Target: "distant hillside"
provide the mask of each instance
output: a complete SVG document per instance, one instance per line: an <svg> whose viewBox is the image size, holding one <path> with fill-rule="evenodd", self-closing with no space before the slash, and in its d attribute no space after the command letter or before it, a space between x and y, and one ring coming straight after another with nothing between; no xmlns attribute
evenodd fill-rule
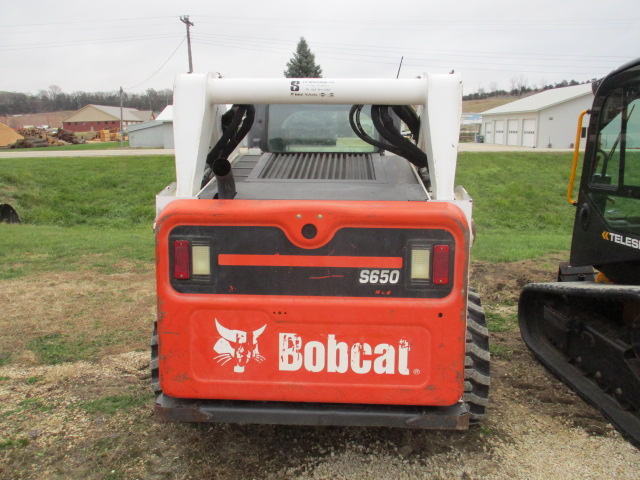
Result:
<svg viewBox="0 0 640 480"><path fill-rule="evenodd" d="M62 120L76 111L59 111L57 112L51 112L17 115L12 115L0 116L0 122L5 124L13 128L21 128L25 126L34 126L47 125L50 127L62 128Z"/></svg>
<svg viewBox="0 0 640 480"><path fill-rule="evenodd" d="M493 108L518 100L529 95L524 95L522 96L503 96L495 97L479 100L465 100L462 105L463 113L480 113Z"/></svg>
<svg viewBox="0 0 640 480"><path fill-rule="evenodd" d="M0 91L0 117L21 114L66 111L76 111L85 105L92 104L110 106L119 106L121 102L120 93L116 91L106 92L73 92L69 94L64 92L57 86L53 85L47 90L40 90L36 95L12 92L6 92ZM159 90L149 89L144 93L124 93L122 101L124 107L142 110L162 111L165 107L171 103L172 93L171 89Z"/></svg>
<svg viewBox="0 0 640 480"><path fill-rule="evenodd" d="M37 113L18 115L4 115L0 114L0 122L14 128L24 127L26 125L47 125L60 128L62 127L62 119L71 115L76 110L62 110L64 111L53 112ZM463 101L462 109L464 113L479 113L504 104L523 98L528 95L520 96L505 96L493 97L481 100L469 100ZM0 92L0 100L2 99L2 95L8 92ZM19 96L23 94L7 94Z"/></svg>

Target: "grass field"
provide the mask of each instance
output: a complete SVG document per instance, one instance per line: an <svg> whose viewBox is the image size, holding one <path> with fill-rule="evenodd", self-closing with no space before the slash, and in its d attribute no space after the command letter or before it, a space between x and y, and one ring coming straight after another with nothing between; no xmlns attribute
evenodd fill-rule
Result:
<svg viewBox="0 0 640 480"><path fill-rule="evenodd" d="M12 203L24 222L20 225L0 225L0 278L12 278L40 271L97 267L108 270L121 259L139 262L151 262L153 258L153 238L151 230L154 213L154 195L174 179L174 164L171 156L143 156L139 157L12 159L0 159L0 202ZM474 216L477 226L477 241L473 250L473 258L490 261L512 261L525 258L533 258L550 252L566 250L569 246L574 210L564 199L571 155L563 153L511 153L464 153L460 154L457 182L464 186L474 199Z"/></svg>
<svg viewBox="0 0 640 480"><path fill-rule="evenodd" d="M174 164L171 156L23 159L0 159L0 203L9 202L17 209L24 223L17 225L0 224L0 330L0 477L20 479L63 478L109 479L238 478L262 478L295 478L282 470L305 462L290 453L308 444L316 457L325 458L314 449L341 451L341 432L360 443L362 435L370 435L396 458L402 439L389 429L316 429L309 427L192 426L154 422L152 414L153 397L149 387L149 341L155 312L153 219L155 194L174 179ZM571 154L461 153L458 180L473 195L478 234L474 252L475 280L489 314L489 329L501 335L515 335L515 301L524 277L531 274L531 265L489 264L514 259L541 257L547 262L549 253L568 249L573 211L563 198ZM428 434L424 443L450 452L452 437L481 456L487 453L483 429L459 435ZM491 350L497 358L511 359L515 354L510 342L496 342ZM489 426L496 431L504 422L501 418ZM500 281L500 292L490 291ZM516 395L510 390L504 398Z"/></svg>
<svg viewBox="0 0 640 480"><path fill-rule="evenodd" d="M18 212L23 223L19 225L0 225L0 240L3 246L0 252L0 278L12 278L42 271L98 267L107 270L122 260L138 262L152 262L154 256L152 226L155 209L155 195L174 179L174 165L172 156L142 156L134 157L0 159L0 202L10 203Z"/></svg>
<svg viewBox="0 0 640 480"><path fill-rule="evenodd" d="M460 153L459 158L457 182L466 188L474 200L474 219L477 225L477 241L472 251L473 258L491 261L513 261L538 257L544 254L569 249L575 210L565 199L572 158L571 153L547 153L509 152L505 153Z"/></svg>
<svg viewBox="0 0 640 480"><path fill-rule="evenodd" d="M122 148L120 142L90 142L82 144L73 144L61 146L41 147L25 149L18 151L27 151L31 152L44 151L72 151L95 150L105 150ZM124 141L124 148L129 148L129 141Z"/></svg>

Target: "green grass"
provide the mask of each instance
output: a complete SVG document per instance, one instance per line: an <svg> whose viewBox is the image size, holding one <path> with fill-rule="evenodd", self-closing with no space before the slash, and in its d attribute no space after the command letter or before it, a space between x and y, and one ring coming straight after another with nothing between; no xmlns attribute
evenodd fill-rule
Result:
<svg viewBox="0 0 640 480"><path fill-rule="evenodd" d="M15 414L21 414L27 411L38 413L49 413L53 411L54 407L45 403L39 398L28 398L21 401L17 404L16 408L1 413L0 416L5 418Z"/></svg>
<svg viewBox="0 0 640 480"><path fill-rule="evenodd" d="M504 262L537 257L547 253L569 249L575 210L565 199L572 158L572 153L509 152L505 153L476 153L466 152L459 155L456 183L464 186L474 200L474 217L477 227L477 240L472 252L474 258L495 262ZM576 179L576 191L580 179Z"/></svg>
<svg viewBox="0 0 640 480"><path fill-rule="evenodd" d="M511 360L514 353L514 349L508 346L500 344L492 343L489 347L490 353L494 356L506 360Z"/></svg>
<svg viewBox="0 0 640 480"><path fill-rule="evenodd" d="M45 271L74 271L80 269L98 269L111 273L122 260L152 263L154 258L152 225L154 214L155 195L174 179L174 165L172 156L139 156L133 157L0 159L0 203L7 202L15 207L24 223L17 225L0 224L0 279L13 278ZM463 185L474 199L474 218L477 225L477 240L472 252L474 259L496 262L538 257L551 252L567 250L570 243L574 210L565 200L567 179L571 161L571 153L510 152L506 153L460 153L456 183Z"/></svg>
<svg viewBox="0 0 640 480"><path fill-rule="evenodd" d="M0 200L9 199L24 223L53 226L90 226L102 228L114 227L119 229L151 223L154 215L155 195L174 179L174 165L172 156L140 156L136 157L2 159L0 159Z"/></svg>
<svg viewBox="0 0 640 480"><path fill-rule="evenodd" d="M11 363L11 354L8 352L0 352L0 367Z"/></svg>
<svg viewBox="0 0 640 480"><path fill-rule="evenodd" d="M136 262L152 262L154 257L154 243L152 224L155 214L155 195L174 179L174 164L172 156L141 156L133 157L71 158L0 159L0 202L10 203L19 213L22 223L17 225L0 224L0 278L14 278L44 271L73 271L78 269L95 268L109 271L116 264L124 259Z"/></svg>
<svg viewBox="0 0 640 480"><path fill-rule="evenodd" d="M146 396L142 395L129 394L127 395L109 396L94 400L81 403L79 406L88 413L100 413L112 415L122 410L127 410L145 405L151 397L151 395Z"/></svg>
<svg viewBox="0 0 640 480"><path fill-rule="evenodd" d="M3 246L0 250L0 279L16 278L47 271L59 271L72 272L81 269L94 269L107 273L114 273L117 269L116 265L123 260L149 263L154 261L154 239L152 229L153 218L150 214L148 218L142 225L119 229L115 227L103 228L82 226L66 227L27 225L23 224L15 225L0 224L0 241ZM0 352L0 366L2 363L2 356Z"/></svg>
<svg viewBox="0 0 640 480"><path fill-rule="evenodd" d="M41 336L29 342L28 348L39 355L41 364L53 365L67 362L71 362L91 359L101 347L98 341L90 341L80 338L74 338L58 333L46 335Z"/></svg>
<svg viewBox="0 0 640 480"><path fill-rule="evenodd" d="M25 438L13 439L15 438L11 438L6 440L0 440L0 450L12 448L24 448L29 444L29 440Z"/></svg>
<svg viewBox="0 0 640 480"><path fill-rule="evenodd" d="M79 151L88 150L101 150L118 149L122 147L119 141L117 142L93 142L82 144L74 144L61 146L41 147L17 150L20 151L27 151L31 152L36 151L72 151L81 150ZM124 141L124 148L129 148L129 141Z"/></svg>
<svg viewBox="0 0 640 480"><path fill-rule="evenodd" d="M132 333L128 330L110 330L103 334L91 337L83 333L77 332L70 330L69 334L53 333L40 336L33 339L27 344L27 348L37 354L42 364L54 365L66 362L71 362L95 359L103 348L113 345L122 344ZM39 377L33 377L36 383Z"/></svg>
<svg viewBox="0 0 640 480"><path fill-rule="evenodd" d="M506 316L498 313L486 312L487 318L487 327L490 332L507 332L510 330L515 330L518 326L518 319L517 315L510 315Z"/></svg>

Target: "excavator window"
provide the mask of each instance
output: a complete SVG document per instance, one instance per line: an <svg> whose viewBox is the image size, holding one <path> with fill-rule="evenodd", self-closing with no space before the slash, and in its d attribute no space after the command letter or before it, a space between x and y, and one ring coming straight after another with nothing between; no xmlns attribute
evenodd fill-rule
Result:
<svg viewBox="0 0 640 480"><path fill-rule="evenodd" d="M597 151L591 178L591 185L602 188L613 190L618 186L620 163L622 131L623 93L622 89L617 89L610 93L605 102L601 112L597 144Z"/></svg>
<svg viewBox="0 0 640 480"><path fill-rule="evenodd" d="M612 229L640 235L640 76L637 72L637 81L628 83L625 87L612 90L604 101L598 120L598 131L596 152L591 171L589 195L596 206Z"/></svg>

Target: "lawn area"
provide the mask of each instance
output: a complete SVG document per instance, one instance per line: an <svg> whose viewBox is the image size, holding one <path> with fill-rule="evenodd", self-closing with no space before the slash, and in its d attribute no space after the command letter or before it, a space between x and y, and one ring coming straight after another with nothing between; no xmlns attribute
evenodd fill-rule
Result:
<svg viewBox="0 0 640 480"><path fill-rule="evenodd" d="M154 257L152 224L155 212L155 195L175 178L173 156L134 156L130 157L0 159L0 202L10 203L18 212L23 223L19 225L0 224L0 278L13 278L37 272L99 268L109 271L122 260L151 263Z"/></svg>
<svg viewBox="0 0 640 480"><path fill-rule="evenodd" d="M465 187L474 200L474 217L477 227L477 240L472 251L472 258L496 262L513 261L538 257L548 253L569 250L575 210L565 199L572 158L572 153L507 152L503 153L478 153L466 152L459 155L456 183ZM575 185L579 185L578 177Z"/></svg>
<svg viewBox="0 0 640 480"><path fill-rule="evenodd" d="M82 144L73 144L62 146L41 147L16 150L19 151L27 151L31 152L44 151L64 151L101 150L118 149L122 148L120 142L90 142ZM129 141L124 141L124 148L129 148Z"/></svg>
<svg viewBox="0 0 640 480"><path fill-rule="evenodd" d="M388 428L349 428L302 426L202 425L164 424L153 420L149 367L149 343L156 313L163 314L163 307L156 304L153 226L155 195L175 179L173 156L100 157L0 159L0 202L14 205L24 222L16 225L0 224L0 326L4 335L0 336L0 478L31 479L85 478L92 479L245 478L250 471L251 478L336 478L313 467L325 459L333 466L345 449L366 470L375 454L381 456L384 468L398 457L405 471L408 465L420 465L420 479L433 470L424 461L450 464L453 457L489 459L492 465L500 458L487 450L488 440L496 437L510 455L514 437L501 416L490 417L485 427L467 432L417 432L408 438L417 450L402 455L399 446L408 441L404 430ZM542 403L527 391L547 393L552 387L523 386L523 374L537 368L516 351L517 319L515 298L532 265L521 265L516 272L513 263L488 263L542 257L529 264L548 262L548 252L568 249L574 210L564 199L571 154L525 153L461 153L458 180L474 198L477 239L474 249L474 278L487 312L498 381L492 384L492 402L517 415L510 424L522 425ZM464 460L455 474L439 478L459 478L468 461ZM531 429L527 426L522 435L528 447ZM554 434L564 442L565 430ZM566 414L567 403L557 409ZM406 478L401 474L387 478Z"/></svg>
<svg viewBox="0 0 640 480"><path fill-rule="evenodd" d="M142 262L153 262L153 237L151 229L154 215L154 196L174 179L173 156L141 156L132 157L0 159L0 202L12 203L24 222L20 225L0 225L0 278L11 278L41 271L98 267L109 269L121 259ZM465 187L474 199L474 216L477 226L477 240L473 250L473 259L498 262L540 257L551 252L569 250L574 210L565 200L566 184L571 161L570 153L469 153L460 153L457 182Z"/></svg>

